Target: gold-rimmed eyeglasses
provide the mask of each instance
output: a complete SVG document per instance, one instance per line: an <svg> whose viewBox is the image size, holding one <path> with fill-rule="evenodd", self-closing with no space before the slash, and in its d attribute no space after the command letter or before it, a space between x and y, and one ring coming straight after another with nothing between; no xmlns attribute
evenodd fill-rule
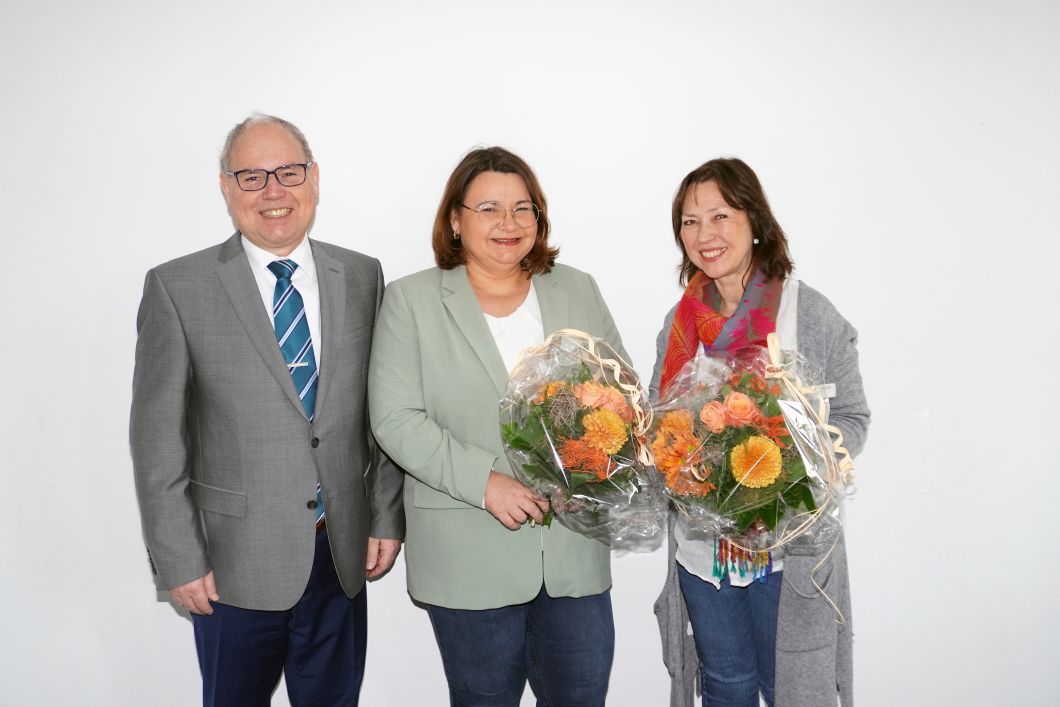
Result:
<svg viewBox="0 0 1060 707"><path fill-rule="evenodd" d="M537 223L540 213L538 206L529 202L524 202L517 204L511 209L507 209L497 202L484 202L475 207L471 207L461 203L461 207L475 212L483 225L488 228L492 228L502 225L510 213L514 223L518 226L524 228L530 227Z"/></svg>

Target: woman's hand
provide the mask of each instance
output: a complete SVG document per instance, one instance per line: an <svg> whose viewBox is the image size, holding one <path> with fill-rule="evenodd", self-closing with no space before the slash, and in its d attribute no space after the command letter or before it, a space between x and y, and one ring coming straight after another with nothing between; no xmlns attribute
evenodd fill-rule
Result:
<svg viewBox="0 0 1060 707"><path fill-rule="evenodd" d="M543 522L544 514L548 509L548 501L540 498L528 487L519 481L507 475L491 470L484 494L485 507L498 521L511 530L517 530L529 517L539 524Z"/></svg>

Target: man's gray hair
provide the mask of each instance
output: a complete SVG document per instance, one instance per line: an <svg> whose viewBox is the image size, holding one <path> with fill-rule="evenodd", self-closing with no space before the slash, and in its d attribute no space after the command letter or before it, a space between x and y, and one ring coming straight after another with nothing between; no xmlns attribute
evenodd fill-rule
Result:
<svg viewBox="0 0 1060 707"><path fill-rule="evenodd" d="M305 136L299 128L292 123L276 116L255 112L249 117L232 128L226 138L220 157L220 165L221 171L228 171L230 166L230 155L235 142L250 126L261 123L274 123L283 128L299 142L304 152L307 163L313 161L313 154Z"/></svg>

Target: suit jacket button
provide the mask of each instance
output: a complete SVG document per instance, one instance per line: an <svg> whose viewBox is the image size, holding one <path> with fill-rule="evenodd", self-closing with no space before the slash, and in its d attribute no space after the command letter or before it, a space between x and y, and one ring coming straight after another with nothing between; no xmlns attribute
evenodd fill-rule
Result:
<svg viewBox="0 0 1060 707"><path fill-rule="evenodd" d="M314 436L311 440L311 446L312 448L316 448L319 446L320 442L319 438L315 437Z"/></svg>
<svg viewBox="0 0 1060 707"><path fill-rule="evenodd" d="M318 504L316 500L309 500L306 505L306 507L310 510L314 510L317 508Z"/></svg>

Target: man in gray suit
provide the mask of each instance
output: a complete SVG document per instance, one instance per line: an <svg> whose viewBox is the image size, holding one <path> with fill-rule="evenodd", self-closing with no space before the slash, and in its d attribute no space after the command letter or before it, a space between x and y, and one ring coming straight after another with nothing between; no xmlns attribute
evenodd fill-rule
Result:
<svg viewBox="0 0 1060 707"><path fill-rule="evenodd" d="M139 311L130 434L136 484L144 534L156 585L192 614L206 705L268 705L282 672L294 705L356 705L363 673L366 630L365 580L381 576L393 565L403 537L402 474L377 448L369 430L365 398L371 337L383 287L382 271L375 258L307 238L319 196L319 170L304 135L294 125L272 116L254 115L231 130L222 153L220 185L237 232L223 243L149 270Z"/></svg>

